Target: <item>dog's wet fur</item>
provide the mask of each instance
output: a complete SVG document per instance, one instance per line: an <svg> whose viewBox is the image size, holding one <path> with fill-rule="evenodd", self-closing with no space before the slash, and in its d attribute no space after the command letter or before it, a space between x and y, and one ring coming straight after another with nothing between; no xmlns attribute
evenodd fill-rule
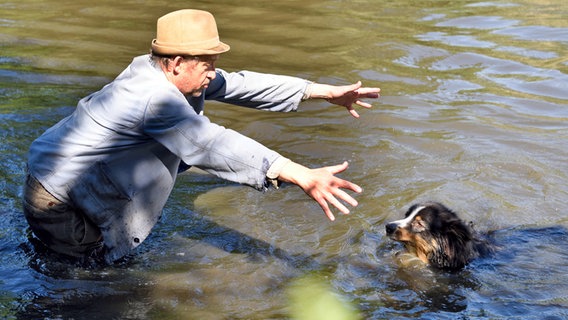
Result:
<svg viewBox="0 0 568 320"><path fill-rule="evenodd" d="M473 229L472 223L467 224L459 218L457 214L439 202L425 202L412 205L406 213L404 219L391 222L386 225L386 233L388 237L403 244L408 253L415 255L422 261L435 268L446 270L460 270L474 259L492 253L494 249L490 242L484 237Z"/></svg>

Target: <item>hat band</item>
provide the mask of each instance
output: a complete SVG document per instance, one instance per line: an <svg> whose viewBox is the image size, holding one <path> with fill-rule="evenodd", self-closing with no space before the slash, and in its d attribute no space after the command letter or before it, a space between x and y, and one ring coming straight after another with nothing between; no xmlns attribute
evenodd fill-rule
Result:
<svg viewBox="0 0 568 320"><path fill-rule="evenodd" d="M170 42L160 41L156 39L154 41L155 44L162 47L178 48L197 49L211 49L216 47L220 44L219 37L216 37L208 40L198 41L185 42L181 43L177 42Z"/></svg>

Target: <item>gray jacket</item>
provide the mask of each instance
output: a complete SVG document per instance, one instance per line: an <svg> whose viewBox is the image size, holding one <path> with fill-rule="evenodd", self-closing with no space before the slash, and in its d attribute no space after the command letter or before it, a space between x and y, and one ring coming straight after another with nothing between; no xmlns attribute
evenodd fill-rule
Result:
<svg viewBox="0 0 568 320"><path fill-rule="evenodd" d="M80 209L100 227L108 252L106 259L111 261L121 257L144 241L157 221L174 185L180 163L198 167L221 178L248 185L260 190L268 187L266 176L268 169L281 155L234 131L212 123L203 114L204 100L209 99L249 107L274 111L292 111L296 109L308 85L308 81L293 77L264 74L245 71L231 74L217 68L217 76L200 97L185 97L165 76L159 67L151 62L149 55L138 56L115 80L96 92L82 99L73 113L49 129L31 144L28 162L28 170L55 197Z"/></svg>

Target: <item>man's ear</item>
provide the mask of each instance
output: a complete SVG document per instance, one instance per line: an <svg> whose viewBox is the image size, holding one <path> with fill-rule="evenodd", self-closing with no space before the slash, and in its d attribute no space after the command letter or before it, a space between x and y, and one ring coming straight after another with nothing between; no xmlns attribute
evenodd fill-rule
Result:
<svg viewBox="0 0 568 320"><path fill-rule="evenodd" d="M176 75L180 74L182 71L182 65L185 60L184 58L180 56L176 56L171 62L170 65L172 68L172 72Z"/></svg>

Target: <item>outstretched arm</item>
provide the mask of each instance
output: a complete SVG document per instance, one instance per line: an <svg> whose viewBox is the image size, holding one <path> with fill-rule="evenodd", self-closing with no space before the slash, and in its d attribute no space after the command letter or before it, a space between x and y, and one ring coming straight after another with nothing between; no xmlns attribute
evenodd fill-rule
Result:
<svg viewBox="0 0 568 320"><path fill-rule="evenodd" d="M290 161L281 169L278 180L295 184L299 186L307 194L317 202L331 221L336 220L330 209L329 204L333 205L344 214L349 214L349 210L340 200L345 202L352 206L357 206L358 202L342 189L347 189L358 193L362 192L362 188L355 184L337 177L334 175L347 169L349 163L345 162L343 164L313 169L310 169L294 162Z"/></svg>
<svg viewBox="0 0 568 320"><path fill-rule="evenodd" d="M313 99L317 98L324 99L333 104L339 105L347 108L351 115L356 118L360 118L357 112L353 107L353 103L365 108L371 108L372 105L361 100L363 98L371 98L375 99L380 97L380 88L373 88L361 87L362 85L359 80L357 83L343 86L337 86L315 83L310 84L307 91L307 98Z"/></svg>

